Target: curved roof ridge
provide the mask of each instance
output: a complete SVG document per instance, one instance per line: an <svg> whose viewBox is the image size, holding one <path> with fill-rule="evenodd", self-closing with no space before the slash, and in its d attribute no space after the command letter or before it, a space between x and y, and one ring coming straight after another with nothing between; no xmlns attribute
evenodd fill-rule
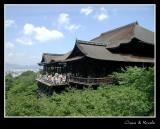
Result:
<svg viewBox="0 0 160 129"><path fill-rule="evenodd" d="M144 26L137 25L134 30L134 37L132 38L136 38L148 44L154 45L154 32L150 30L143 27Z"/></svg>
<svg viewBox="0 0 160 129"><path fill-rule="evenodd" d="M85 54L85 56L86 56L93 59L104 60L114 61L133 62L152 62L154 61L153 58L149 58L145 57L139 58L139 56L126 55L120 54L116 54L111 52L104 47L102 46L95 46L93 45L89 46L85 44L77 44L79 49L81 49L79 50Z"/></svg>
<svg viewBox="0 0 160 129"><path fill-rule="evenodd" d="M93 41L89 41L81 40L76 40L76 44L83 44L90 45L101 46L105 46L107 45L103 43L105 42L99 42L95 41L97 42Z"/></svg>
<svg viewBox="0 0 160 129"><path fill-rule="evenodd" d="M53 56L51 55L56 56L63 56L65 54L60 54L48 53L43 53L43 55L49 55Z"/></svg>
<svg viewBox="0 0 160 129"><path fill-rule="evenodd" d="M136 21L137 22L133 22L129 24L116 28L102 33L98 36L96 38L89 40L92 41L93 41L106 34L107 34L117 31L121 29L123 29L127 27L131 26L135 27L135 25L139 25L140 24Z"/></svg>
<svg viewBox="0 0 160 129"><path fill-rule="evenodd" d="M101 35L108 33L122 29L123 29L129 26L133 26L134 29L135 25L139 25L137 21L132 23L116 28L111 30L100 34L103 34Z"/></svg>

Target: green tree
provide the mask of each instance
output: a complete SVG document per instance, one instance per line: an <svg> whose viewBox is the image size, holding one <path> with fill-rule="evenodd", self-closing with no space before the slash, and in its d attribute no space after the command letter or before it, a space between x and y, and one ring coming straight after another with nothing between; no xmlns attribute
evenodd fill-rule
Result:
<svg viewBox="0 0 160 129"><path fill-rule="evenodd" d="M35 80L37 73L29 71L23 73L19 77L14 78L10 75L6 77L6 86L11 87L6 90L7 97L6 98L6 115L9 116L144 116L153 115L153 107L154 100L153 102L154 88L154 72L153 68L147 68L149 69L134 67L128 67L127 69L120 72L114 73L114 76L119 80L119 85L102 85L97 88L97 90L93 90L92 88L88 88L81 90L76 89L72 88L69 88L61 93L55 93L51 96L45 96L38 98L36 93L37 85Z"/></svg>
<svg viewBox="0 0 160 129"><path fill-rule="evenodd" d="M10 74L9 74L5 76L5 86L7 92L14 84L14 80L12 75Z"/></svg>

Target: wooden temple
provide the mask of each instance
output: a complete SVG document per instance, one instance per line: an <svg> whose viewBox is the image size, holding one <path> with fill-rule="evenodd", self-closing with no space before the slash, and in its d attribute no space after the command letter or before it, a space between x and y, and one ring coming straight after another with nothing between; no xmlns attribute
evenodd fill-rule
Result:
<svg viewBox="0 0 160 129"><path fill-rule="evenodd" d="M44 53L41 61L39 65L43 66L43 72L45 73L52 74L57 73L66 74L70 73L70 78L64 85L72 83L80 84L85 85L97 85L103 83L112 83L113 79L110 76L111 73L122 67L129 66L154 66L154 32L146 29L141 26L136 22L120 27L110 31L102 33L101 35L89 41L80 40L76 40L73 50L65 54L56 54ZM44 82L38 79L36 80L40 83ZM50 86L56 86L54 85L47 85Z"/></svg>

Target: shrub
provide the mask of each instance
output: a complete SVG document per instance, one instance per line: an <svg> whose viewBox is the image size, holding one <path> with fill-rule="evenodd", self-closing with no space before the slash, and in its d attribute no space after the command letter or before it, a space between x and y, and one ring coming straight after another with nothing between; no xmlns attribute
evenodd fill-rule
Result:
<svg viewBox="0 0 160 129"><path fill-rule="evenodd" d="M152 105L147 98L146 94L144 92L140 91L137 89L133 87L129 87L124 85L122 87L122 85L119 87L112 87L104 88L100 89L104 91L102 91L102 97L103 95L106 99L108 106L104 107L106 108L110 108L110 114L114 116L141 116L148 115L148 112L151 110L152 106Z"/></svg>
<svg viewBox="0 0 160 129"><path fill-rule="evenodd" d="M78 89L69 88L65 91L59 94L55 93L51 97L44 96L38 99L36 93L37 86L35 81L36 73L32 72L26 72L19 76L13 79L11 76L6 77L6 85L10 87L6 92L7 95L6 100L6 115L9 116L140 116L153 115L153 97L154 73L153 68L147 68L149 69L134 67L128 67L127 70L123 70L120 72L114 73L114 76L119 80L119 85L102 85L97 88L97 90L90 89L76 90Z"/></svg>
<svg viewBox="0 0 160 129"><path fill-rule="evenodd" d="M9 75L6 75L5 80L5 88L7 92L14 84L14 82L13 78L11 74L7 74Z"/></svg>
<svg viewBox="0 0 160 129"><path fill-rule="evenodd" d="M151 98L153 98L154 90L154 69L152 68L148 68L148 70L145 68L143 68L135 66L136 67L128 67L127 70L122 69L122 72L116 73L118 72L114 72L114 76L118 79L120 85L122 85L131 86L136 88L141 91L146 93Z"/></svg>

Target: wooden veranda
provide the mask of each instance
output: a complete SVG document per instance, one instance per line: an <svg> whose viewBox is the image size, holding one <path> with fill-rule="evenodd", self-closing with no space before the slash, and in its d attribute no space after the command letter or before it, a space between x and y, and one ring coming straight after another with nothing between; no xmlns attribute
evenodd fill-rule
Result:
<svg viewBox="0 0 160 129"><path fill-rule="evenodd" d="M63 83L56 84L51 81L38 78L37 77L36 81L50 87L57 86L61 86L68 85L68 83L67 82Z"/></svg>
<svg viewBox="0 0 160 129"><path fill-rule="evenodd" d="M115 81L114 80L112 76L108 76L103 78L90 78L92 77L87 78L81 77L77 77L71 76L69 80L69 83L72 83L77 84L90 86L104 84L111 84Z"/></svg>
<svg viewBox="0 0 160 129"><path fill-rule="evenodd" d="M50 87L58 87L68 85L74 84L87 86L91 86L103 84L110 84L114 83L115 80L114 79L112 76L102 77L104 78L95 78L87 77L89 78L81 77L76 77L72 76L67 80L65 81L67 82L60 83L56 84L58 83L53 83L52 81L46 80L39 78L36 79L36 81Z"/></svg>

